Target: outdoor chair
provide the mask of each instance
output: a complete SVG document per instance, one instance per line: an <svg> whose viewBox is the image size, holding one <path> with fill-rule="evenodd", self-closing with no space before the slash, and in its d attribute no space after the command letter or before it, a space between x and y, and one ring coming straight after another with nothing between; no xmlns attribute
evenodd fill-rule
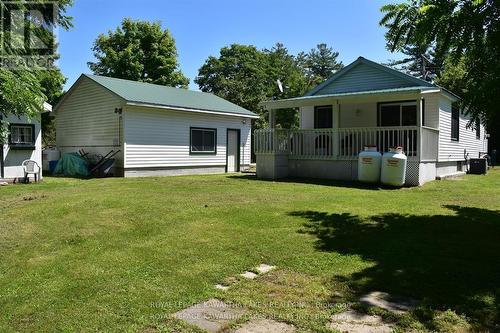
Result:
<svg viewBox="0 0 500 333"><path fill-rule="evenodd" d="M24 181L25 183L29 182L29 175L32 174L34 175L35 181L36 182L40 180L40 177L41 169L37 162L32 160L26 160L22 162L22 166L24 171Z"/></svg>

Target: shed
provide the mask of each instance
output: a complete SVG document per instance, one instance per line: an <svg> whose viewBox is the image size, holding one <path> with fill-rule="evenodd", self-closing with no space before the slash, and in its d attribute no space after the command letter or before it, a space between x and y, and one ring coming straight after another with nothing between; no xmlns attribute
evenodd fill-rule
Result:
<svg viewBox="0 0 500 333"><path fill-rule="evenodd" d="M251 150L251 121L259 116L214 94L108 77L82 74L65 96L54 108L56 123L56 140L58 149L63 153L76 152L81 149L92 154L104 155L111 150L121 150L116 157L115 174L127 177L139 176L208 173L237 172L249 166Z"/></svg>

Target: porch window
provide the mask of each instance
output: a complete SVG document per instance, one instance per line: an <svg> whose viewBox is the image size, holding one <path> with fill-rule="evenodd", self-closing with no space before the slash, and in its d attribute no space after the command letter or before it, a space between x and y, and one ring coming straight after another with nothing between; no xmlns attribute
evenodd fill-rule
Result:
<svg viewBox="0 0 500 333"><path fill-rule="evenodd" d="M457 104L453 102L452 106L451 115L451 139L455 141L459 141L459 108Z"/></svg>
<svg viewBox="0 0 500 333"><path fill-rule="evenodd" d="M204 128L190 128L190 154L216 154L216 150L217 142L216 144L217 131L216 129Z"/></svg>
<svg viewBox="0 0 500 333"><path fill-rule="evenodd" d="M35 143L34 132L34 125L30 124L10 124L9 129L9 145L15 148L19 148L23 147L27 148L30 147L34 147Z"/></svg>
<svg viewBox="0 0 500 333"><path fill-rule="evenodd" d="M379 104L379 126L417 126L417 108L416 101L412 101L410 102L405 102L383 103Z"/></svg>
<svg viewBox="0 0 500 333"><path fill-rule="evenodd" d="M316 106L314 109L314 128L333 128L333 121L332 106L330 105L328 106Z"/></svg>

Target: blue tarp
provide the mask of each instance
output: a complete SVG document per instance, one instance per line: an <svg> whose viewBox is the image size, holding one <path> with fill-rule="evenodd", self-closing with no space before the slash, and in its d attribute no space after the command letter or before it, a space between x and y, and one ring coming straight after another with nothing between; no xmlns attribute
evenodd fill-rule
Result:
<svg viewBox="0 0 500 333"><path fill-rule="evenodd" d="M88 165L86 160L81 157L78 153L66 153L68 154L63 154L61 158L58 162L55 168L53 173L56 175L60 175L78 177L85 177L89 176Z"/></svg>

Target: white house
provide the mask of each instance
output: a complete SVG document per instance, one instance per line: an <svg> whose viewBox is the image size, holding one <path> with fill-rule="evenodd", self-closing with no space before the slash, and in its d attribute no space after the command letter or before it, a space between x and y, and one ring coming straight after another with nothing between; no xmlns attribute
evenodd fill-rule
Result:
<svg viewBox="0 0 500 333"><path fill-rule="evenodd" d="M382 153L392 146L403 146L408 158L406 185L420 185L431 180L465 171L467 158L477 158L488 146L484 127L478 123L468 128L469 118L457 106L458 96L438 86L360 57L302 97L282 100L272 100L262 104L270 113L270 128L256 131L254 147L257 159L257 175L264 178L299 177L326 178L344 180L357 180L357 156L366 144L376 145ZM300 111L300 129L295 130L275 128L275 112L287 112L291 107Z"/></svg>
<svg viewBox="0 0 500 333"><path fill-rule="evenodd" d="M63 153L76 152L81 149L92 154L104 155L111 150L121 150L116 157L116 173L126 177L156 175L169 175L203 173L235 172L247 167L250 163L251 145L251 120L259 117L249 111L212 94L202 92L107 77L83 74L74 84L62 100L54 108L56 124L56 141L58 149Z"/></svg>
<svg viewBox="0 0 500 333"><path fill-rule="evenodd" d="M9 134L7 142L1 145L0 154L0 180L12 181L24 177L24 171L21 164L26 160L35 160L41 169L42 167L42 135L40 119L36 117L30 120L23 116L20 117L12 115L2 116L0 113L0 118L9 123L8 128ZM43 112L52 112L52 106L47 103L43 103ZM33 178L32 174L29 179Z"/></svg>

